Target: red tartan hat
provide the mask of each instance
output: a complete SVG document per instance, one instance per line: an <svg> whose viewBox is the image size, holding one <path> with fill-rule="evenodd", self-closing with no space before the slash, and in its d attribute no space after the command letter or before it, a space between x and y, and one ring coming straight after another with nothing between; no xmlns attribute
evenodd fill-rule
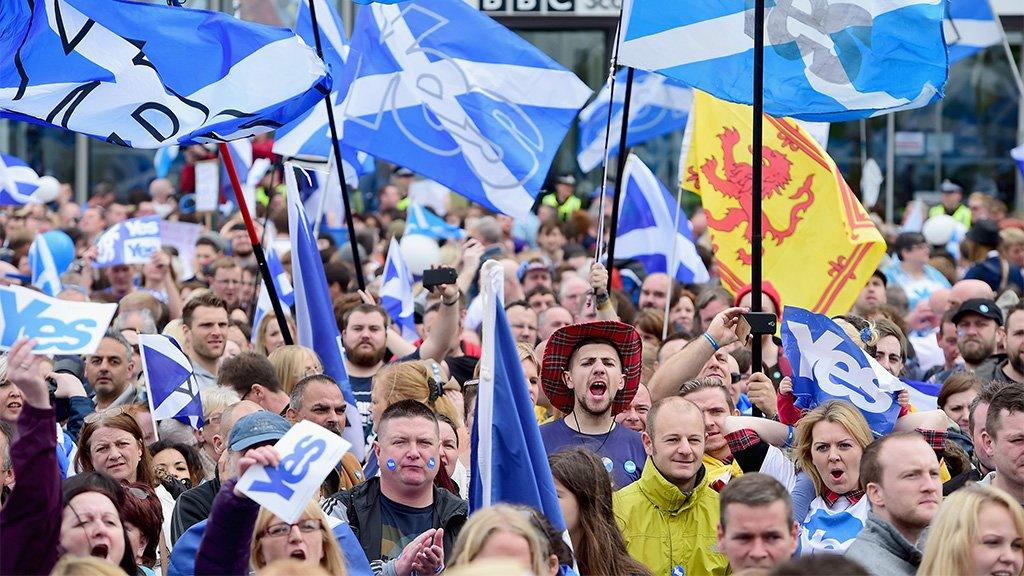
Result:
<svg viewBox="0 0 1024 576"><path fill-rule="evenodd" d="M613 344L620 358L625 383L613 400L611 411L615 415L626 410L634 397L638 387L641 375L642 353L642 340L633 326L615 321L597 321L566 326L558 330L550 337L545 349L542 364L541 381L545 394L555 408L565 413L573 412L575 396L563 381L563 374L568 368L570 357L575 350L591 341L607 341Z"/></svg>

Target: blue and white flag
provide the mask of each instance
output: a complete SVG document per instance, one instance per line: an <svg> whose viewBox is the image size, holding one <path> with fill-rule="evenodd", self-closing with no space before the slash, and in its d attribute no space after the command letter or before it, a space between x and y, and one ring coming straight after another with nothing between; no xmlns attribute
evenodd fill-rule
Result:
<svg viewBox="0 0 1024 576"><path fill-rule="evenodd" d="M1013 158L1021 173L1024 177L1024 144L1011 150L1010 154L1012 158Z"/></svg>
<svg viewBox="0 0 1024 576"><path fill-rule="evenodd" d="M95 241L98 251L94 264L95 268L104 268L119 265L145 264L150 260L153 254L161 249L161 239L160 216L154 215L146 217L126 220L110 227L101 234Z"/></svg>
<svg viewBox="0 0 1024 576"><path fill-rule="evenodd" d="M465 230L455 225L450 224L432 211L421 205L410 203L407 209L406 222L404 235L422 235L441 240L458 239L464 239L467 234Z"/></svg>
<svg viewBox="0 0 1024 576"><path fill-rule="evenodd" d="M286 314L290 312L290 308L295 304L295 293L291 282L272 244L264 246L268 269L279 299ZM257 304L253 317L251 342L255 342L260 323L265 315L274 312L272 303L265 282L261 280Z"/></svg>
<svg viewBox="0 0 1024 576"><path fill-rule="evenodd" d="M34 196L39 186L39 175L20 158L0 153L0 205L22 205L40 203Z"/></svg>
<svg viewBox="0 0 1024 576"><path fill-rule="evenodd" d="M639 70L634 72L626 146L632 147L659 136L684 129L693 99L692 90L662 75ZM594 100L579 113L579 141L577 160L581 170L586 173L603 164L608 114L610 87L607 83ZM614 95L609 143L609 157L617 157L624 102L627 71L625 67L616 74L616 88Z"/></svg>
<svg viewBox="0 0 1024 576"><path fill-rule="evenodd" d="M89 355L95 352L117 309L117 305L61 300L47 296L37 291L15 285L7 286L0 285L0 350L8 351L21 336L38 341L32 352L39 354L61 354Z"/></svg>
<svg viewBox="0 0 1024 576"><path fill-rule="evenodd" d="M67 234L59 230L53 230L37 235L30 246L29 257L32 285L51 297L55 296L63 289L60 277L68 268L74 258L75 252L74 243Z"/></svg>
<svg viewBox="0 0 1024 576"><path fill-rule="evenodd" d="M471 439L472 443L469 500L470 512L501 502L529 505L540 511L558 531L566 530L551 472L513 336L497 294L501 289L490 272L498 263L484 267L480 283L489 282L493 285L482 287L482 291L489 291L485 301L480 384Z"/></svg>
<svg viewBox="0 0 1024 576"><path fill-rule="evenodd" d="M764 65L764 109L768 115L818 121L844 121L924 106L941 98L948 70L943 32L944 0L864 0L857 2L795 2L790 0L766 3ZM706 0L699 2L680 2L676 0L624 0L622 34L619 63L663 74L724 100L751 105L753 89L753 3L742 0Z"/></svg>
<svg viewBox="0 0 1024 576"><path fill-rule="evenodd" d="M191 362L174 339L158 334L138 334L139 352L150 398L153 421L173 419L189 425L198 431L204 425L199 383L194 376Z"/></svg>
<svg viewBox="0 0 1024 576"><path fill-rule="evenodd" d="M273 149L275 154L306 160L326 161L333 156L331 137L325 100L321 100L316 105L293 121L276 131ZM332 77L336 79L340 77L349 52L349 47L343 23L332 2L324 0L312 0L315 6L320 33L323 58ZM358 186L358 177L367 172L366 167L367 154L357 151L343 142L341 149L347 183L354 188ZM310 46L315 46L315 38L307 0L303 0L299 5L294 31ZM340 82L336 81L332 89L331 97L336 123L341 121L339 86Z"/></svg>
<svg viewBox="0 0 1024 576"><path fill-rule="evenodd" d="M623 174L624 180L617 235L616 257L635 259L642 263L647 274L659 272L668 274L683 283L701 283L710 280L708 271L696 250L689 221L684 212L679 215L678 227L675 221L677 201L642 161L632 153L627 159Z"/></svg>
<svg viewBox="0 0 1024 576"><path fill-rule="evenodd" d="M395 5L373 4L360 10L352 38L351 51L339 89L346 92L341 107L344 113L344 141L353 147L413 170L492 210L514 216L524 216L534 203L557 149L591 90L574 74L506 28L467 3L447 0L414 0Z"/></svg>
<svg viewBox="0 0 1024 576"><path fill-rule="evenodd" d="M947 17L944 21L944 31L950 64L974 54L986 48L1000 43L1002 39L1002 31L995 19L989 0L949 0Z"/></svg>
<svg viewBox="0 0 1024 576"><path fill-rule="evenodd" d="M59 127L123 146L146 148L237 139L279 128L314 106L330 88L331 80L321 59L291 31L243 21L222 13L118 0L95 2L91 0L8 0L0 13L0 61L17 64L0 70L0 114L25 121Z"/></svg>
<svg viewBox="0 0 1024 576"><path fill-rule="evenodd" d="M174 145L163 147L156 150L154 154L154 170L158 178L165 178L168 174L175 160L177 159L179 151L179 146Z"/></svg>
<svg viewBox="0 0 1024 576"><path fill-rule="evenodd" d="M346 370L341 335L335 322L324 319L334 319L333 310L325 274L316 239L312 233L312 228L301 202L297 186L294 166L290 163L285 163L285 176L287 187L288 216L291 244L292 276L298 289L295 293L296 322L298 334L297 343L313 349L321 360L325 372L337 381L346 401L346 426L342 435L351 445L350 450L359 460L363 460L365 449L362 421Z"/></svg>
<svg viewBox="0 0 1024 576"><path fill-rule="evenodd" d="M403 339L413 343L420 337L415 330L413 292L413 277L404 260L398 241L393 237L390 243L384 270L383 281L380 291L381 304L392 320L400 328Z"/></svg>
<svg viewBox="0 0 1024 576"><path fill-rule="evenodd" d="M272 167L272 163L266 158L253 158L252 140L246 138L227 142L227 148L240 184L242 188L243 197L250 212L255 212L256 200L255 189L264 176ZM232 205L237 205L232 182L227 170L227 163L222 160L220 180L221 190L221 196Z"/></svg>
<svg viewBox="0 0 1024 576"><path fill-rule="evenodd" d="M907 387L852 341L842 328L828 317L804 309L787 306L783 315L782 338L785 355L793 367L793 393L796 397L796 408L811 409L828 400L837 399L851 403L861 411L875 436L879 437L891 432L901 409L896 400L899 391Z"/></svg>
<svg viewBox="0 0 1024 576"><path fill-rule="evenodd" d="M905 385L910 397L911 406L920 411L934 410L938 408L938 397L942 385L938 383L901 379Z"/></svg>

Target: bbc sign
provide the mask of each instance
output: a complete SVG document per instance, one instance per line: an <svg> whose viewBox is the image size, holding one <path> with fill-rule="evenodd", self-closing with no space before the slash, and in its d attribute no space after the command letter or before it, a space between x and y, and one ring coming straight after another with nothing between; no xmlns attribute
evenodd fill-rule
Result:
<svg viewBox="0 0 1024 576"><path fill-rule="evenodd" d="M583 16L618 16L622 0L475 0L480 10L491 15L519 15L526 16L542 14L550 15Z"/></svg>

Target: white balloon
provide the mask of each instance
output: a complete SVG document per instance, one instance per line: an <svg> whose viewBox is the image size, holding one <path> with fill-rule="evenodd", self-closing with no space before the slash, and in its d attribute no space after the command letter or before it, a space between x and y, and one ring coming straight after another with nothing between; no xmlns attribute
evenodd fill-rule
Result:
<svg viewBox="0 0 1024 576"><path fill-rule="evenodd" d="M407 266L411 273L416 276L420 275L433 264L438 264L440 260L440 250L436 240L427 236L414 234L403 236L400 242L401 252Z"/></svg>
<svg viewBox="0 0 1024 576"><path fill-rule="evenodd" d="M945 214L941 214L932 217L925 221L921 230L928 244L936 246L943 246L952 240L958 222L952 217Z"/></svg>
<svg viewBox="0 0 1024 576"><path fill-rule="evenodd" d="M39 178L37 189L32 196L42 203L47 203L56 199L60 189L60 183L55 177L47 175Z"/></svg>

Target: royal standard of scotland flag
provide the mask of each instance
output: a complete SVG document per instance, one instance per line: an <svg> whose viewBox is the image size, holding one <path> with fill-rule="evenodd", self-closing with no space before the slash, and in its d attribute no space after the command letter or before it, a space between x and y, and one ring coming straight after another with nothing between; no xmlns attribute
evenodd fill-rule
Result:
<svg viewBox="0 0 1024 576"><path fill-rule="evenodd" d="M693 99L692 90L664 76L639 70L634 73L626 146L632 147L664 134L684 129ZM579 145L577 155L578 164L583 172L588 172L603 164L608 114L610 87L607 83L596 98L579 113ZM627 71L625 67L616 74L617 89L614 94L609 144L609 157L617 157L627 75Z"/></svg>
<svg viewBox="0 0 1024 576"><path fill-rule="evenodd" d="M330 87L331 80L322 61L291 31L237 20L227 14L118 0L5 0L0 15L0 62L0 113L5 116L79 132L120 145L142 148L237 139L278 128L311 108Z"/></svg>
<svg viewBox="0 0 1024 576"><path fill-rule="evenodd" d="M948 48L948 57L951 64L976 53L986 48L1000 43L1002 39L1002 33L994 15L988 0L949 0L948 15L944 22L944 33Z"/></svg>
<svg viewBox="0 0 1024 576"><path fill-rule="evenodd" d="M346 425L342 436L351 443L350 451L362 462L365 450L362 422L344 363L341 335L333 319L333 310L322 262L316 240L312 233L312 227L303 208L298 190L294 165L286 162L285 175L288 192L287 196L289 228L291 239L292 275L296 287L295 296L297 343L314 350L321 360L325 372L337 381L346 401Z"/></svg>
<svg viewBox="0 0 1024 576"><path fill-rule="evenodd" d="M20 158L0 153L0 205L19 205L39 203L33 196L39 186L39 175Z"/></svg>
<svg viewBox="0 0 1024 576"><path fill-rule="evenodd" d="M440 240L457 239L462 239L466 237L466 231L458 226L450 224L432 211L419 204L410 203L407 210L406 222L404 235L422 235Z"/></svg>
<svg viewBox="0 0 1024 576"><path fill-rule="evenodd" d="M464 2L445 0L414 0L395 5L373 4L360 10L352 38L351 51L339 89L346 92L341 106L344 113L344 141L349 145L417 172L492 210L515 216L526 216L542 186L552 160L576 114L592 92L575 75L512 32Z"/></svg>
<svg viewBox="0 0 1024 576"><path fill-rule="evenodd" d="M632 153L627 159L624 171L624 182L617 234L617 257L635 259L642 263L647 274L659 272L669 274L681 283L701 283L709 280L709 274L696 250L689 221L684 212L680 214L678 226L675 221L677 201L642 161ZM675 237L675 247L669 239Z"/></svg>
<svg viewBox="0 0 1024 576"><path fill-rule="evenodd" d="M194 377L192 367L188 358L174 340L166 336L154 334L138 334L139 350L150 396L153 421L172 419L180 421L198 430L204 425L199 383Z"/></svg>
<svg viewBox="0 0 1024 576"><path fill-rule="evenodd" d="M856 2L766 2L764 65L764 112L772 116L819 121L842 121L924 106L940 98L948 70L943 32L944 0L864 0ZM730 102L752 104L753 62L753 4L744 0L706 0L699 2L679 2L675 0L624 0L620 64L657 72Z"/></svg>
<svg viewBox="0 0 1024 576"><path fill-rule="evenodd" d="M542 513L559 532L566 529L544 447L514 340L499 299L495 293L484 312L483 353L481 359L481 378L472 435L469 505L470 512L501 502L529 505Z"/></svg>
<svg viewBox="0 0 1024 576"><path fill-rule="evenodd" d="M405 263L398 241L393 237L390 243L380 291L381 305L401 331L402 337L409 342L413 342L420 338L415 328L412 281L412 275Z"/></svg>
<svg viewBox="0 0 1024 576"><path fill-rule="evenodd" d="M861 411L875 436L879 437L891 432L900 411L896 396L906 385L887 371L872 357L851 341L846 332L827 316L814 313L804 309L786 306L783 316L782 336L784 353L794 369L793 379L793 393L796 397L796 408L811 409L828 400L837 399L851 403Z"/></svg>

